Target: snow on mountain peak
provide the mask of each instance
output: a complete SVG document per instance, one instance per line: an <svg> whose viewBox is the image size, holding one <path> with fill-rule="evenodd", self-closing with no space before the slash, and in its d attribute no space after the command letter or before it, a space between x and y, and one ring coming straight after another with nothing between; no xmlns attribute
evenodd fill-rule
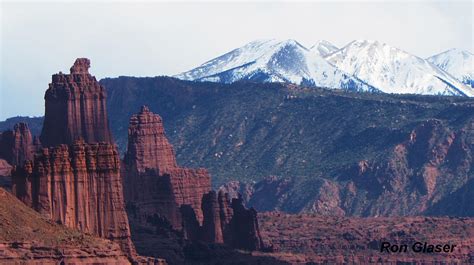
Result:
<svg viewBox="0 0 474 265"><path fill-rule="evenodd" d="M310 50L316 52L323 57L324 57L338 50L339 48L336 47L336 46L329 42L325 40L321 40L317 42L312 46L311 46Z"/></svg>
<svg viewBox="0 0 474 265"><path fill-rule="evenodd" d="M285 40L281 40L272 39L254 41L209 61L196 68L175 76L181 79L230 83L240 80L249 80L265 82L287 82L299 84L309 84L324 87L369 91L375 91L376 89L366 84L358 79L339 70L329 63L317 53L312 52L296 41L291 39Z"/></svg>
<svg viewBox="0 0 474 265"><path fill-rule="evenodd" d="M391 93L439 94L442 95L459 95L474 96L474 91L457 80L447 73L434 66L427 61L402 50L381 42L372 40L356 40L325 58L335 66L344 71L355 76L373 86L378 88L384 92Z"/></svg>
<svg viewBox="0 0 474 265"><path fill-rule="evenodd" d="M253 41L207 62L191 70L174 76L181 79L230 83L240 80L248 80L260 82L284 82L323 87L346 89L360 91L380 91L388 93L404 93L442 95L474 96L474 89L462 82L472 85L473 73L472 53L465 51L453 49L426 59L421 58L382 42L374 40L355 40L340 49L326 41L319 41L309 49L292 39L281 40L275 39Z"/></svg>
<svg viewBox="0 0 474 265"><path fill-rule="evenodd" d="M427 58L428 61L447 72L465 84L469 85L474 88L474 56L471 52L460 49L454 48L438 54Z"/></svg>

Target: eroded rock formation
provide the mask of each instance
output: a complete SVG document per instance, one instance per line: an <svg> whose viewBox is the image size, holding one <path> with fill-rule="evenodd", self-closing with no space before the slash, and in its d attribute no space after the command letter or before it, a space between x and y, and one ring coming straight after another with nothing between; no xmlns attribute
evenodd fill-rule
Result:
<svg viewBox="0 0 474 265"><path fill-rule="evenodd" d="M78 58L70 69L70 74L57 73L52 76L52 80L45 95L45 115L43 127L40 139L43 145L48 147L60 144L73 144L75 140L84 139L86 143L101 142L107 142L112 143L112 137L108 125L106 106L106 93L104 87L99 84L94 76L88 73L90 65L89 59L83 58Z"/></svg>
<svg viewBox="0 0 474 265"><path fill-rule="evenodd" d="M9 164L14 165L20 165L25 161L33 158L35 148L35 144L31 133L26 123L17 123L12 130L8 130L0 133L0 157L6 160Z"/></svg>
<svg viewBox="0 0 474 265"><path fill-rule="evenodd" d="M125 167L124 182L126 202L131 204L140 205L139 216L144 219L155 214L165 217L175 229L181 229L182 221L180 207L184 205L190 205L194 211L200 224L204 221L201 206L201 200L203 195L211 190L211 179L206 169L191 169L178 167L172 146L168 141L165 135L161 117L149 111L147 107L143 106L140 112L132 116L130 120L128 149L124 161Z"/></svg>
<svg viewBox="0 0 474 265"><path fill-rule="evenodd" d="M124 182L125 196L133 226L149 227L157 224L161 226L168 224L173 230L181 232L185 239L210 243L223 243L232 247L251 250L258 250L263 247L258 229L258 223L255 211L245 209L240 199L234 199L231 203L227 195L223 192L217 193L211 190L211 178L205 169L194 169L182 168L177 165L172 145L168 141L165 135L162 121L160 116L151 112L147 107L143 106L138 114L133 115L130 120L128 149L124 161ZM147 241L152 242L154 235L149 234L140 236L139 242ZM146 241L143 237L150 237ZM150 248L145 244L144 248Z"/></svg>
<svg viewBox="0 0 474 265"><path fill-rule="evenodd" d="M120 164L120 158L116 147L113 143L107 123L104 88L88 73L89 59L77 59L71 69L71 74L67 75L60 73L55 75L45 95L46 109L43 130L41 136L43 147L36 141L32 146L31 136L25 125L15 126L16 138L14 150L20 150L13 157L14 161L25 161L12 170L12 191L22 201L46 217L56 222L83 232L109 239L118 243L131 260L139 261L131 240L130 230L124 202ZM30 145L37 149L35 156L30 150Z"/></svg>
<svg viewBox="0 0 474 265"><path fill-rule="evenodd" d="M130 253L134 253L133 246L130 239L130 234L123 196L120 173L120 160L115 146L108 143L98 143L86 144L83 140L78 140L72 145L59 145L54 147L44 148L38 153L33 161L28 161L22 166L13 171L13 193L22 201L45 216L61 224L78 229L84 232L113 240L119 242L124 250Z"/></svg>
<svg viewBox="0 0 474 265"><path fill-rule="evenodd" d="M204 221L200 231L200 240L211 243L224 243L230 246L238 249L255 250L262 250L264 246L261 240L257 217L257 212L253 209L246 209L243 204L242 198L234 198L230 201L229 196L222 191L217 194L214 190L204 195L202 202L202 209L204 213Z"/></svg>

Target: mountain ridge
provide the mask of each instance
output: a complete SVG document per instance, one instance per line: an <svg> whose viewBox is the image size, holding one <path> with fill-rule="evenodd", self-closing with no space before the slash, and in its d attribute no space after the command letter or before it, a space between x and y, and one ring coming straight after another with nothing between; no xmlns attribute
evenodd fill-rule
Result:
<svg viewBox="0 0 474 265"><path fill-rule="evenodd" d="M453 48L440 53L427 58L428 61L442 69L450 74L456 78L460 81L474 88L474 55L469 51Z"/></svg>
<svg viewBox="0 0 474 265"><path fill-rule="evenodd" d="M211 60L192 70L176 75L175 77L186 80L208 81L226 83L230 83L241 80L245 80L261 82L279 82L311 85L322 87L340 87L348 90L377 92L377 88L371 86L357 78L337 69L332 65L322 58L320 54L309 50L298 42L291 39L285 40L269 39L271 40L254 41Z"/></svg>
<svg viewBox="0 0 474 265"><path fill-rule="evenodd" d="M230 83L243 80L261 82L279 82L310 86L369 92L379 92L403 94L430 94L435 95L474 96L474 89L468 85L471 78L461 80L456 72L459 67L455 66L445 69L427 59L426 60L384 43L372 40L355 40L340 48L325 40L318 41L308 49L297 41L292 39L284 40L271 39L254 41L208 61L193 69L173 76L183 80L206 81L225 83ZM455 60L454 64L459 64L459 60Z"/></svg>

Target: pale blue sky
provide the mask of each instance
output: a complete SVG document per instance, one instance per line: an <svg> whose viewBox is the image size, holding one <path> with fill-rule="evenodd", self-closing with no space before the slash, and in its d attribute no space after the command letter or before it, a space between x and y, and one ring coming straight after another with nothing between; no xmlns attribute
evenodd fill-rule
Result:
<svg viewBox="0 0 474 265"><path fill-rule="evenodd" d="M471 1L419 2L408 1L398 2L337 2L292 3L273 2L248 3L149 3L17 3L1 2L0 120L17 115L39 116L44 114L44 94L53 73L60 71L67 72L76 57L89 57L92 62L91 72L99 79L105 77L115 77L120 75L141 76L173 75L193 68L206 61L255 39L269 38L294 39L308 47L320 39L327 40L340 47L355 39L372 39L382 41L424 58L454 47L473 51L473 5Z"/></svg>

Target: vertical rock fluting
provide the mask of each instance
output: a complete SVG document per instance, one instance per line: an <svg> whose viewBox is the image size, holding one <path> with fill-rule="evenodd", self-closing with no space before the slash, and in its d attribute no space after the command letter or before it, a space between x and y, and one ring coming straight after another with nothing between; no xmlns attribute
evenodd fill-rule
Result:
<svg viewBox="0 0 474 265"><path fill-rule="evenodd" d="M125 169L124 177L125 199L130 205L139 205L139 209L134 214L144 222L150 216L157 214L166 218L175 229L181 229L183 221L180 206L189 205L194 211L200 224L204 220L201 208L201 200L203 195L211 190L210 177L206 169L191 169L178 167L173 148L165 136L162 120L160 116L149 111L147 107L143 106L138 114L133 115L130 120L129 131L128 149L124 159Z"/></svg>
<svg viewBox="0 0 474 265"><path fill-rule="evenodd" d="M19 123L14 126L13 130L9 130L4 132L0 134L0 157L6 160L9 164L14 165L19 165L23 163L27 160L31 160L33 158L35 147L32 135L26 123Z"/></svg>
<svg viewBox="0 0 474 265"><path fill-rule="evenodd" d="M60 74L53 75L53 79L45 96L46 113L41 138L44 148L39 148L39 141L36 142L37 151L33 158L21 153L30 154L21 148L15 159L28 159L21 165L16 167L12 173L12 191L23 202L54 221L87 233L110 239L120 244L123 251L128 254L129 258L138 262L138 258L131 240L130 229L124 203L121 173L121 161L116 147L113 143L108 126L105 105L105 89L87 72L90 65L89 59L77 59L71 69L71 75ZM31 136L21 125L18 130L25 139L17 141L19 146L30 146Z"/></svg>
<svg viewBox="0 0 474 265"><path fill-rule="evenodd" d="M70 74L57 73L52 76L52 80L45 95L45 117L42 131L40 139L44 146L54 146L58 144L71 144L80 138L84 139L86 143L101 142L107 142L112 143L112 137L108 125L106 106L106 93L104 87L97 82L96 78L89 74L88 69L90 65L89 59L83 58L78 58L70 69Z"/></svg>
<svg viewBox="0 0 474 265"><path fill-rule="evenodd" d="M121 244L123 250L134 255L134 249L130 239L130 232L124 204L120 173L120 159L115 146L108 143L98 143L86 144L83 140L78 140L72 145L59 145L54 147L44 148L38 153L33 161L29 160L22 166L13 171L13 193L22 201L45 216L50 218L54 221L87 233L110 239Z"/></svg>

